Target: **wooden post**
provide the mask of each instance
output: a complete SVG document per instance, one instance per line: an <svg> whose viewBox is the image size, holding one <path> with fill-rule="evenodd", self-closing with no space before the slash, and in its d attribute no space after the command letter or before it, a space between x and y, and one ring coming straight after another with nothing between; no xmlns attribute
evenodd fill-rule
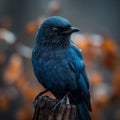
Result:
<svg viewBox="0 0 120 120"><path fill-rule="evenodd" d="M49 98L48 96L39 96L35 101L35 109L33 117L33 120L75 120L76 112L76 106L74 105L66 104L66 103L60 106L61 107L56 107L53 111L53 109L55 105L58 101L59 100Z"/></svg>

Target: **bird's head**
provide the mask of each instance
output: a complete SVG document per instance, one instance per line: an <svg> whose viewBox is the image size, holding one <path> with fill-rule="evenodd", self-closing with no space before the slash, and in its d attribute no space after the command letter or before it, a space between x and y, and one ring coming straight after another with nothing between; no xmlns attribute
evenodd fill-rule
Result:
<svg viewBox="0 0 120 120"><path fill-rule="evenodd" d="M37 40L38 44L42 44L50 46L52 45L53 46L67 46L65 45L69 44L70 40L70 35L75 32L79 31L79 29L75 27L72 27L69 21L64 18L63 18L59 16L54 16L47 18L43 23L38 30L36 37L36 42Z"/></svg>

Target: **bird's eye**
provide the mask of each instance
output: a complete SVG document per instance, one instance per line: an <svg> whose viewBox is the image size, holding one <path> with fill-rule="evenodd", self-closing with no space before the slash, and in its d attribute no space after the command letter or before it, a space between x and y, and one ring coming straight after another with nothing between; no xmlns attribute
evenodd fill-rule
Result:
<svg viewBox="0 0 120 120"><path fill-rule="evenodd" d="M54 31L58 31L58 28L53 28Z"/></svg>

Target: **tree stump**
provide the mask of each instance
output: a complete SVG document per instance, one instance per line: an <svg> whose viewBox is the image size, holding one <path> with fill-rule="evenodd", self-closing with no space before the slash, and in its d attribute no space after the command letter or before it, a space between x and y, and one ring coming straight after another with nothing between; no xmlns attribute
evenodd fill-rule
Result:
<svg viewBox="0 0 120 120"><path fill-rule="evenodd" d="M67 103L62 104L60 107L56 107L53 111L53 109L56 104L57 102L58 104L58 100L49 98L48 96L39 96L35 101L35 109L33 117L33 120L75 120L76 113L76 109L77 109L75 105L65 104Z"/></svg>

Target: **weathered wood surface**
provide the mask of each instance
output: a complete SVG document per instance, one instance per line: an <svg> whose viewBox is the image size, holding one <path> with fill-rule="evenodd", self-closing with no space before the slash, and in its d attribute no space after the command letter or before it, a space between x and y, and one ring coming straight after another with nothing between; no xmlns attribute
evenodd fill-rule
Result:
<svg viewBox="0 0 120 120"><path fill-rule="evenodd" d="M75 120L76 112L76 106L74 105L67 104L65 103L60 106L56 107L53 111L53 109L56 103L58 103L58 100L52 99L47 96L39 96L35 101L35 109L33 117L33 120Z"/></svg>

